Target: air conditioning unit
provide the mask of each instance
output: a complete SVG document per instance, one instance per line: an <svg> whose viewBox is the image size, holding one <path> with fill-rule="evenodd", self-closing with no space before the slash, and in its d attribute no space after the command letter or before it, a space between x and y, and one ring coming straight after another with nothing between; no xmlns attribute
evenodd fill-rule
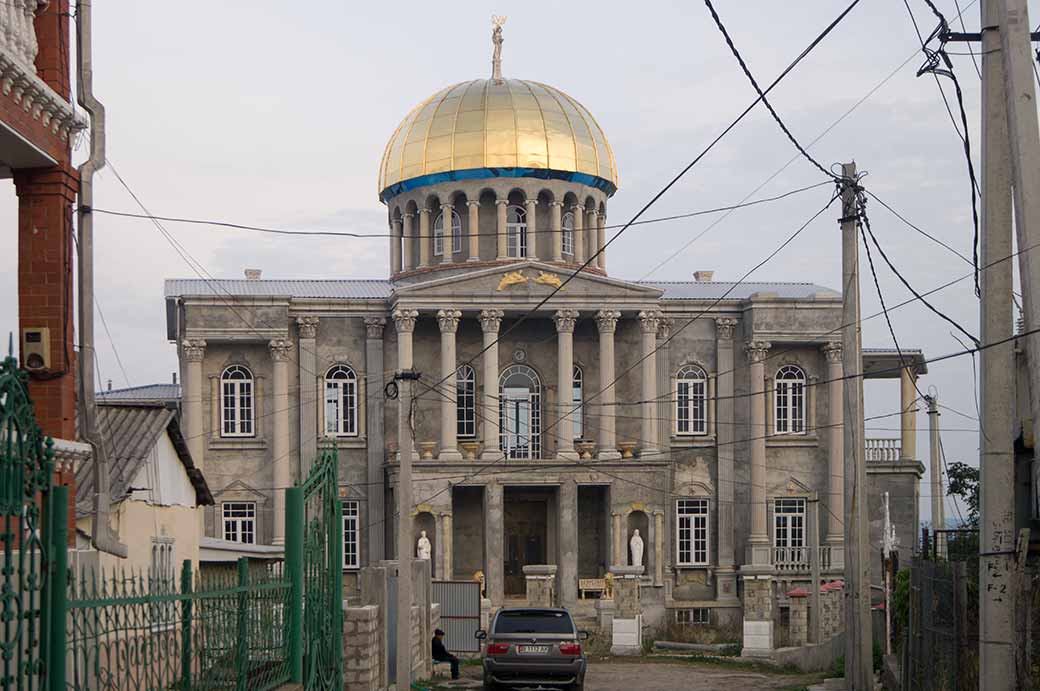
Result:
<svg viewBox="0 0 1040 691"><path fill-rule="evenodd" d="M46 371L50 369L50 339L49 328L26 328L22 330L21 349L21 358L24 368L32 372Z"/></svg>

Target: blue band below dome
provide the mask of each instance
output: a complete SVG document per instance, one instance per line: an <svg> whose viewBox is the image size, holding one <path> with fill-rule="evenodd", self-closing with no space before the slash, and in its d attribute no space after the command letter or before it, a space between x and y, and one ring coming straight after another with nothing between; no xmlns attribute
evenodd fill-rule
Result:
<svg viewBox="0 0 1040 691"><path fill-rule="evenodd" d="M425 175L394 183L382 191L379 196L384 203L405 192L439 183L492 178L529 178L547 180L559 180L582 184L602 191L611 197L617 189L615 184L601 177L579 172L539 168L501 168L495 167L447 171Z"/></svg>

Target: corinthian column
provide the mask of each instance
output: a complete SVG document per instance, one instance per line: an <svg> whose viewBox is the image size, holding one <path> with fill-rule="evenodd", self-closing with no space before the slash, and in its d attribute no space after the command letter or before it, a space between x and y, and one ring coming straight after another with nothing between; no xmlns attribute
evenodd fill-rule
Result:
<svg viewBox="0 0 1040 691"><path fill-rule="evenodd" d="M475 262L480 260L479 253L479 212L480 204L479 200L467 200L468 216L468 256L467 261Z"/></svg>
<svg viewBox="0 0 1040 691"><path fill-rule="evenodd" d="M502 457L499 423L498 350L498 335L503 313L500 309L486 309L480 312L479 318L483 333L483 344L484 348L483 359L483 434L484 448L481 460L496 460Z"/></svg>
<svg viewBox="0 0 1040 691"><path fill-rule="evenodd" d="M641 356L642 395L643 401L641 408L642 413L641 436L642 455L648 455L652 458L657 452L656 400L657 396L656 377L656 337L660 316L660 312L656 310L646 310L639 313L641 336Z"/></svg>
<svg viewBox="0 0 1040 691"><path fill-rule="evenodd" d="M275 339L268 342L273 366L273 393L272 400L273 434L272 444L274 495L274 529L272 543L277 545L284 544L285 536L285 505L286 489L292 485L289 443L288 361L292 346L291 341L284 339Z"/></svg>
<svg viewBox="0 0 1040 691"><path fill-rule="evenodd" d="M573 419L571 397L570 393L573 385L573 334L578 313L576 310L557 310L554 316L558 337L558 355L557 404L560 411L557 439L557 457L562 458L577 459L573 443Z"/></svg>
<svg viewBox="0 0 1040 691"><path fill-rule="evenodd" d="M419 267L423 268L431 265L431 253L432 245L430 215L430 210L422 207L419 211Z"/></svg>
<svg viewBox="0 0 1040 691"><path fill-rule="evenodd" d="M767 400L764 361L772 344L764 341L748 341L745 347L750 366L751 413L750 417L751 459L751 486L752 520L749 542L752 549L752 565L766 565L770 564L768 545L768 535L766 521L766 410Z"/></svg>
<svg viewBox="0 0 1040 691"><path fill-rule="evenodd" d="M552 252L551 257L553 262L558 262L562 261L562 202L556 201L551 201L550 206L551 240Z"/></svg>
<svg viewBox="0 0 1040 691"><path fill-rule="evenodd" d="M438 310L437 317L441 335L441 435L439 459L447 461L461 460L462 456L457 447L457 389L456 334L461 314L460 310Z"/></svg>
<svg viewBox="0 0 1040 691"><path fill-rule="evenodd" d="M204 435L202 406L203 394L202 364L205 355L206 341L202 339L187 339L182 344L183 353L187 363L184 382L185 435L188 447L195 465L202 471L204 467L205 440L208 435Z"/></svg>
<svg viewBox="0 0 1040 691"><path fill-rule="evenodd" d="M316 340L316 333L320 318L313 316L304 316L297 318L299 337L298 372L299 376L299 448L301 476L306 477L317 454L317 438L318 434L317 415L319 401L317 389Z"/></svg>
<svg viewBox="0 0 1040 691"><path fill-rule="evenodd" d="M844 531L841 518L844 514L844 392L842 356L843 348L841 343L833 342L824 346L823 350L827 360L828 398L828 468L829 478L827 499L828 517L827 543L839 545L843 543ZM836 553L832 549L832 556Z"/></svg>
<svg viewBox="0 0 1040 691"><path fill-rule="evenodd" d="M502 260L508 258L507 245L507 215L508 199L496 199L496 210L497 222L496 233L497 259Z"/></svg>
<svg viewBox="0 0 1040 691"><path fill-rule="evenodd" d="M597 417L599 430L598 447L598 459L616 459L621 456L617 449L616 428L616 403L614 382L615 378L615 354L614 341L617 322L622 312L615 310L601 310L596 313L596 321L599 333L599 362L601 407Z"/></svg>
<svg viewBox="0 0 1040 691"><path fill-rule="evenodd" d="M418 310L398 308L392 314L397 333L397 367L399 371L410 370L413 365L413 334L418 314ZM411 452L413 458L415 457L414 446L411 450L400 449L400 453ZM403 415L399 401L398 408L398 416Z"/></svg>

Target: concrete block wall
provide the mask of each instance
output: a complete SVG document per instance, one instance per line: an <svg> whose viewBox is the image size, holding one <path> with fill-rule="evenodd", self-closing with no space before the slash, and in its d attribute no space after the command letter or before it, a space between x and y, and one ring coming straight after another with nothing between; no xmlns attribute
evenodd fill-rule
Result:
<svg viewBox="0 0 1040 691"><path fill-rule="evenodd" d="M379 627L379 608L373 604L359 607L345 607L343 622L344 691L374 691L380 688L380 662L385 654L382 645L382 636Z"/></svg>

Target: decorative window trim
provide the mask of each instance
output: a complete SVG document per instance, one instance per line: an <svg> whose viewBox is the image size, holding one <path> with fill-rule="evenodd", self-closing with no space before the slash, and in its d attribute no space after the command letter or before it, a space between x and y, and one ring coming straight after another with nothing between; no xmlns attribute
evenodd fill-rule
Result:
<svg viewBox="0 0 1040 691"><path fill-rule="evenodd" d="M234 364L225 368L221 373L219 381L220 438L252 438L256 436L255 412L256 408L255 384L256 380L251 370L246 365Z"/></svg>
<svg viewBox="0 0 1040 691"><path fill-rule="evenodd" d="M223 501L221 505L221 534L223 540L243 544L257 544L257 501Z"/></svg>
<svg viewBox="0 0 1040 691"><path fill-rule="evenodd" d="M445 247L444 212L441 211L434 220L433 229L433 256L443 256ZM451 253L457 253L462 251L462 222L461 217L454 208L451 211Z"/></svg>
<svg viewBox="0 0 1040 691"><path fill-rule="evenodd" d="M563 214L561 221L561 248L562 254L572 256L576 253L574 251L575 237L574 233L575 225L575 216L573 212L568 211Z"/></svg>
<svg viewBox="0 0 1040 691"><path fill-rule="evenodd" d="M360 501L356 500L341 500L343 527L343 570L356 570L361 568L360 554L361 550Z"/></svg>
<svg viewBox="0 0 1040 691"><path fill-rule="evenodd" d="M464 364L456 370L456 415L457 437L461 439L473 439L477 437L476 384L476 372L469 364Z"/></svg>
<svg viewBox="0 0 1040 691"><path fill-rule="evenodd" d="M360 436L360 424L359 405L361 392L360 379L354 369L345 363L337 363L327 369L323 378L322 397L323 424L322 428L324 436L332 438L356 438ZM336 406L331 414L335 418L330 421L330 405ZM330 400L330 395L335 395L335 400ZM330 429L330 422L334 425L335 429Z"/></svg>
<svg viewBox="0 0 1040 691"><path fill-rule="evenodd" d="M807 505L809 500L805 497L777 497L773 499L772 541L774 549L787 548L798 549L808 547L807 523L808 519Z"/></svg>
<svg viewBox="0 0 1040 691"><path fill-rule="evenodd" d="M675 422L673 432L677 437L705 437L709 435L708 388L708 376L705 370L698 365L690 363L682 366L676 373L674 390L675 398Z"/></svg>
<svg viewBox="0 0 1040 691"><path fill-rule="evenodd" d="M676 567L707 567L711 565L711 500L704 497L688 497L675 500L675 531Z"/></svg>
<svg viewBox="0 0 1040 691"><path fill-rule="evenodd" d="M808 399L806 386L807 378L804 368L795 364L786 364L778 369L774 378L773 411L773 434L805 436L806 430Z"/></svg>
<svg viewBox="0 0 1040 691"><path fill-rule="evenodd" d="M574 365L572 373L572 393L569 413L573 422L573 439L579 440L584 438L584 376L583 369L578 365Z"/></svg>
<svg viewBox="0 0 1040 691"><path fill-rule="evenodd" d="M537 371L525 364L514 364L502 370L498 380L499 392L500 438L499 447L509 459L521 459L528 460L541 458L541 378ZM518 446L513 449L506 449L506 443L510 436L505 405L507 401L504 391L504 382L515 374L521 374L527 377L530 383L528 431L527 444ZM519 439L518 429L513 434Z"/></svg>
<svg viewBox="0 0 1040 691"><path fill-rule="evenodd" d="M526 214L524 208L518 205L509 205L506 210L507 218L506 230L507 236L507 256L514 258L524 258L528 256L528 244Z"/></svg>

